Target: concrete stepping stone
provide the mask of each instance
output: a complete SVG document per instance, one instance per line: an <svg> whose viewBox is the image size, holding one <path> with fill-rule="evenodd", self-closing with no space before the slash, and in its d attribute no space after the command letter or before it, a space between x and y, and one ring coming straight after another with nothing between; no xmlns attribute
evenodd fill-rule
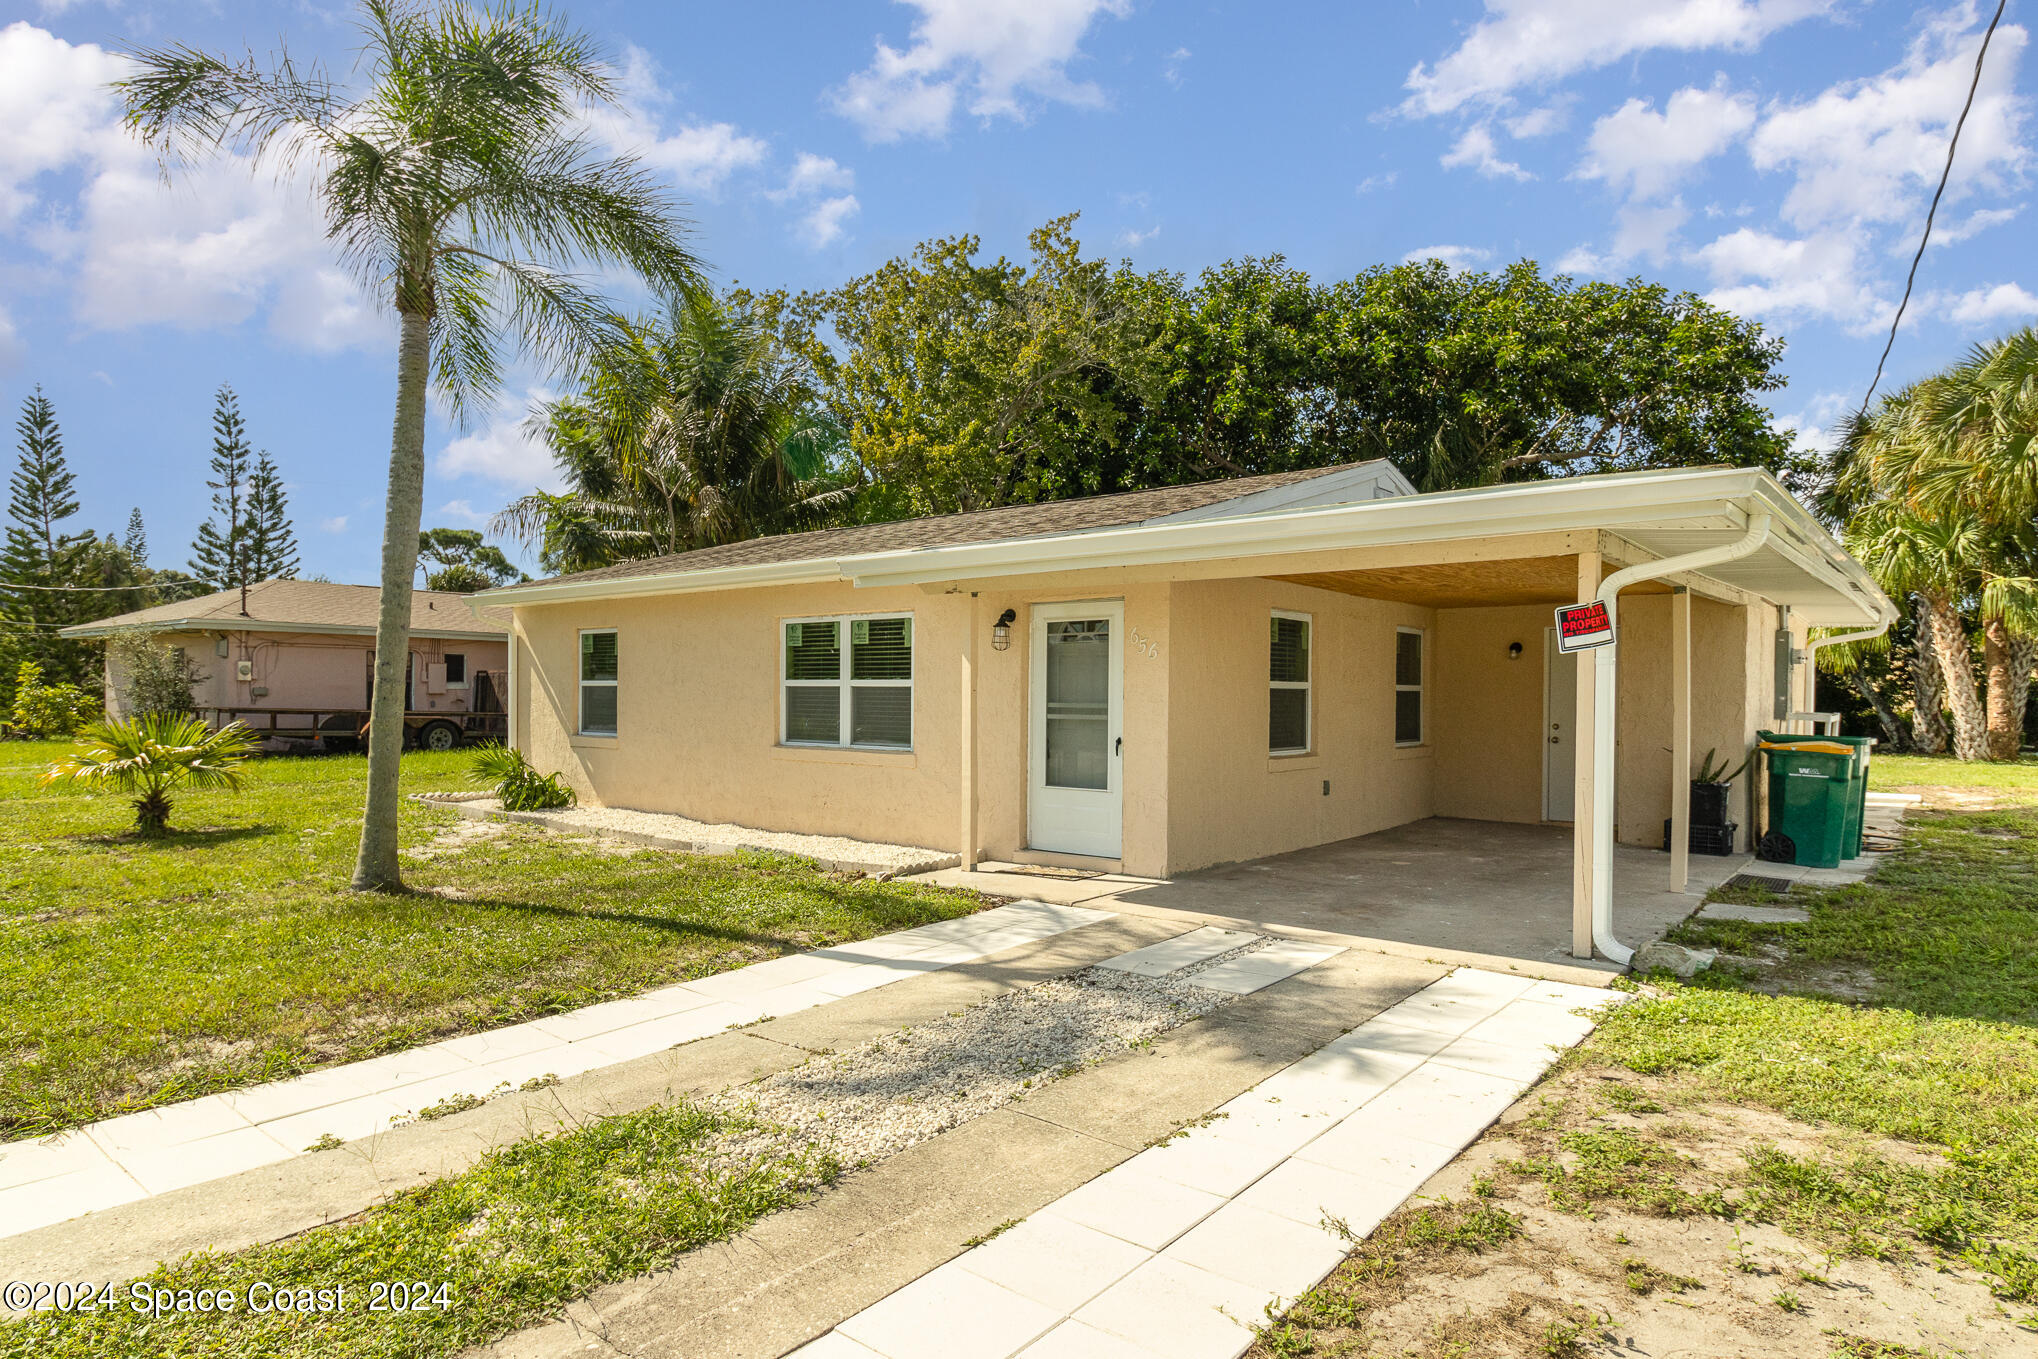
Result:
<svg viewBox="0 0 2038 1359"><path fill-rule="evenodd" d="M1280 940L1264 948L1245 954L1184 978L1189 984L1240 995L1248 994L1297 974L1345 951L1344 947L1309 944L1290 940Z"/></svg>
<svg viewBox="0 0 2038 1359"><path fill-rule="evenodd" d="M1262 936L1253 933L1227 930L1216 927L1204 927L1099 963L1098 967L1123 971L1146 977L1160 977L1256 941ZM1199 984L1204 973L1193 979Z"/></svg>

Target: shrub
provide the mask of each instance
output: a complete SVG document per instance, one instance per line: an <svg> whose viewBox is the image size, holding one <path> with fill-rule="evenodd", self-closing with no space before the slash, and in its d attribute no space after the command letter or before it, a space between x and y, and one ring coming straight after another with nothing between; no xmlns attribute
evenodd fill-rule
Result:
<svg viewBox="0 0 2038 1359"><path fill-rule="evenodd" d="M492 786L504 810L515 811L547 810L572 806L577 800L573 789L565 784L559 773L540 775L521 752L496 743L487 743L476 749L470 775L476 783Z"/></svg>
<svg viewBox="0 0 2038 1359"><path fill-rule="evenodd" d="M30 737L68 736L92 718L99 708L99 702L93 695L76 685L65 683L44 683L42 665L24 660L17 671L15 695L11 715L11 728L15 734Z"/></svg>
<svg viewBox="0 0 2038 1359"><path fill-rule="evenodd" d="M164 646L145 633L121 635L108 644L109 673L119 672L121 703L125 716L136 717L153 714L185 715L194 712L192 693L200 674L180 649Z"/></svg>

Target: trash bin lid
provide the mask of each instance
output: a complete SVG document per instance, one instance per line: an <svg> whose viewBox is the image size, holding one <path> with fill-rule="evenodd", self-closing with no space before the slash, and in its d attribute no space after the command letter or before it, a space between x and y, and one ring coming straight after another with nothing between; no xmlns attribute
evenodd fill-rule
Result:
<svg viewBox="0 0 2038 1359"><path fill-rule="evenodd" d="M1822 738L1798 740L1763 740L1758 743L1758 748L1765 750L1776 750L1802 753L1807 752L1851 756L1855 753L1855 747Z"/></svg>

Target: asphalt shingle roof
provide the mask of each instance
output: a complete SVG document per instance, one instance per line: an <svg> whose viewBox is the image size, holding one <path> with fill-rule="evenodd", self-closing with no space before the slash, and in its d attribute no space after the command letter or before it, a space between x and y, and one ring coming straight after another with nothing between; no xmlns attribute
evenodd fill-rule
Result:
<svg viewBox="0 0 2038 1359"><path fill-rule="evenodd" d="M1312 479L1361 464L1343 465L881 523L762 537L682 553L630 561L530 583L543 586L667 575L726 567L784 564L892 551L1008 540L1131 525ZM510 603L520 585L492 593Z"/></svg>
<svg viewBox="0 0 2038 1359"><path fill-rule="evenodd" d="M341 628L372 634L376 628L379 587L294 579L273 579L250 585L247 594L247 613L243 616L240 590L234 589L171 602L87 623L65 631L96 631L132 627L160 627L183 623L228 629L253 622L274 627L296 624L326 629ZM412 631L490 636L506 634L505 624L488 617L475 617L464 594L421 590L413 592Z"/></svg>

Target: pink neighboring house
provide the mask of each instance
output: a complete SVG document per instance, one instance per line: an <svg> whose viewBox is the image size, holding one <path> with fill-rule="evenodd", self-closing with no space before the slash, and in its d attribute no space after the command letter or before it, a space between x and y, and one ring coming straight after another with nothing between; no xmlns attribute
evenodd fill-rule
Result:
<svg viewBox="0 0 2038 1359"><path fill-rule="evenodd" d="M280 739L309 740L336 747L352 744L367 715L379 595L378 587L277 578L234 590L177 601L63 629L64 637L104 639L138 631L182 652L199 676L193 703L216 726L237 719ZM407 723L413 743L445 750L475 735L501 735L507 640L503 609L473 609L466 594L418 590L413 595ZM115 657L108 656L105 699L108 712L119 715L125 678Z"/></svg>

